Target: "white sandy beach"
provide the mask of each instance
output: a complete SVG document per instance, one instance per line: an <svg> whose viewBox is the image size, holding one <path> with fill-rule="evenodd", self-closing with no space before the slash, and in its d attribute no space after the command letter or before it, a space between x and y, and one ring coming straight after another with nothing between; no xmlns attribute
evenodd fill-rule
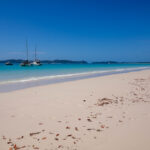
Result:
<svg viewBox="0 0 150 150"><path fill-rule="evenodd" d="M36 149L43 150L55 150L59 149L68 150L150 150L150 70L128 73L93 78L54 84L36 87L5 93L0 93L0 150L32 150Z"/></svg>

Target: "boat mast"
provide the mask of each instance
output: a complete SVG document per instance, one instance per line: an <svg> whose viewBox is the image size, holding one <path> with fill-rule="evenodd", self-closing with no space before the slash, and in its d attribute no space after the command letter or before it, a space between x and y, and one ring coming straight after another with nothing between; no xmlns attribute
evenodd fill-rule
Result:
<svg viewBox="0 0 150 150"><path fill-rule="evenodd" d="M27 56L27 62L28 60L28 41L26 39L26 44Z"/></svg>
<svg viewBox="0 0 150 150"><path fill-rule="evenodd" d="M36 60L36 49L37 49L35 45L35 62Z"/></svg>

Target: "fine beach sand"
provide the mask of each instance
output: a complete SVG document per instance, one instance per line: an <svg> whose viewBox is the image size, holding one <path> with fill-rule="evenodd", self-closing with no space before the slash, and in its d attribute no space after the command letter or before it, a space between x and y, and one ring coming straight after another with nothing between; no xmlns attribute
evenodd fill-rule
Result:
<svg viewBox="0 0 150 150"><path fill-rule="evenodd" d="M144 70L146 71L141 71L93 78L54 84L30 88L6 93L0 93L0 150L39 150L107 150L150 150L150 70Z"/></svg>

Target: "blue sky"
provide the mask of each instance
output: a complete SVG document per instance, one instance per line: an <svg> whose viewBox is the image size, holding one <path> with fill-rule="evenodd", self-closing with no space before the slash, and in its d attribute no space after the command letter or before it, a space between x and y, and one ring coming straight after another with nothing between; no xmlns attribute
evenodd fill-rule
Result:
<svg viewBox="0 0 150 150"><path fill-rule="evenodd" d="M122 61L150 61L150 2L146 0L137 1L133 0L117 0L119 1L111 0L51 0L0 0L0 59L17 58L25 58L25 42L28 38L29 50L29 58L33 60L34 54L34 48L37 43L38 57L41 59L71 59L76 60L99 61L111 60Z"/></svg>

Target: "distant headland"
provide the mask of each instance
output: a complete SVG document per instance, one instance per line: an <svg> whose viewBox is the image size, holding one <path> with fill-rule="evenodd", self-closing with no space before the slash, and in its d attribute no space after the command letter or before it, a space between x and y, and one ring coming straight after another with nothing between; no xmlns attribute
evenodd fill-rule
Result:
<svg viewBox="0 0 150 150"><path fill-rule="evenodd" d="M90 62L90 63L84 60L79 61L69 60L61 60L58 59L54 60L41 60L41 63L50 64L121 64L132 63L136 64L134 63L142 63L140 64L146 63L150 63L150 62L125 62L111 61L98 61ZM0 63L5 63L9 61L9 62L14 63L20 63L24 61L23 59L9 59L5 60L0 60Z"/></svg>

